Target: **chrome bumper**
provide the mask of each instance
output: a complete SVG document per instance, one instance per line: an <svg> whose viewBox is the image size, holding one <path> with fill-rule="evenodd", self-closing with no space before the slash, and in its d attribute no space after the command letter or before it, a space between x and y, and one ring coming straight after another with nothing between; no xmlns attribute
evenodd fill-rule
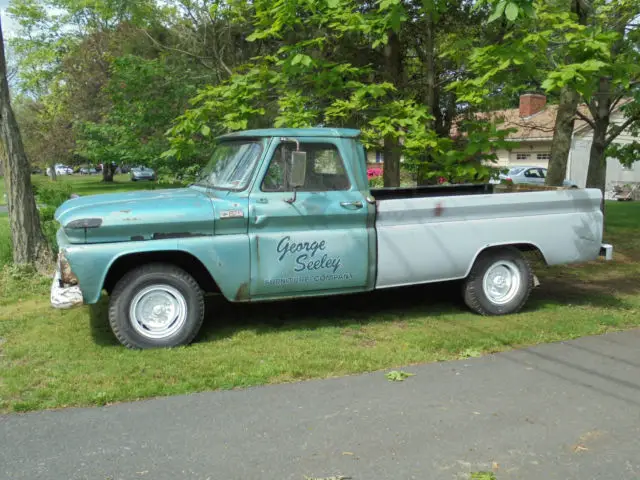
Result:
<svg viewBox="0 0 640 480"><path fill-rule="evenodd" d="M613 259L613 246L610 244L602 244L600 248L599 257L605 258L604 259L604 260L609 261Z"/></svg>
<svg viewBox="0 0 640 480"><path fill-rule="evenodd" d="M57 269L54 275L54 278L51 286L50 299L52 307L59 309L66 309L83 304L83 297L79 285L66 286L62 283L61 278L60 271Z"/></svg>

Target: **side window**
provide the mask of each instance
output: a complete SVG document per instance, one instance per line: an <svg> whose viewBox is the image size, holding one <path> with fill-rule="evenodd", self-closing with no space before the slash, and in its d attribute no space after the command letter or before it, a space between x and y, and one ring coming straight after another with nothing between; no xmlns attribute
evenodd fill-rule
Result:
<svg viewBox="0 0 640 480"><path fill-rule="evenodd" d="M537 169L529 169L524 173L525 177L532 178L541 178L540 174Z"/></svg>
<svg viewBox="0 0 640 480"><path fill-rule="evenodd" d="M336 146L328 143L301 143L299 148L307 153L307 162L304 186L298 190L307 192L346 190L350 189L350 182L342 159ZM295 144L283 143L277 147L271 160L268 169L261 186L261 191L282 192L293 191L288 184L288 173L291 167L291 154L295 149Z"/></svg>

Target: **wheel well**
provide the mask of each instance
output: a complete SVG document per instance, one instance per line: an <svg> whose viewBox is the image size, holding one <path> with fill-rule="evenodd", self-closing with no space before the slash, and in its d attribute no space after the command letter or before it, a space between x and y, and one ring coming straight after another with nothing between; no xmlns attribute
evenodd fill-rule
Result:
<svg viewBox="0 0 640 480"><path fill-rule="evenodd" d="M181 268L191 275L205 292L212 293L219 293L220 289L206 267L194 256L188 253L180 251L161 251L157 252L149 252L137 253L125 255L119 258L111 265L104 282L103 288L110 294L118 280L130 271L142 265L152 263L168 263Z"/></svg>
<svg viewBox="0 0 640 480"><path fill-rule="evenodd" d="M497 245L488 247L479 252L476 258L481 254L487 251L496 250L509 247L514 248L525 254L529 253L539 258L543 263L547 264L546 260L542 252L536 245L525 243L518 243L514 244Z"/></svg>

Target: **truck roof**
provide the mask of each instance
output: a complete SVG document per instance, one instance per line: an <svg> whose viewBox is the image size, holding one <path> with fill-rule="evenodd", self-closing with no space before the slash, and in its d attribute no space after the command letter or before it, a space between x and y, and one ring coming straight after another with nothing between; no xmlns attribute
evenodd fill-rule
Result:
<svg viewBox="0 0 640 480"><path fill-rule="evenodd" d="M353 138L360 135L360 131L356 129L336 128L271 128L265 129L244 130L223 135L218 137L218 139L248 138L263 137L340 137Z"/></svg>

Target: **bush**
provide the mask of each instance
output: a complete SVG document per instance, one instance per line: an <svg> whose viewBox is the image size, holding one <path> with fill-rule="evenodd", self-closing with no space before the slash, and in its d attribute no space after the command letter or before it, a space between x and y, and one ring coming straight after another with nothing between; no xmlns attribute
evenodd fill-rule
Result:
<svg viewBox="0 0 640 480"><path fill-rule="evenodd" d="M383 176L381 175L377 175L379 176L370 177L369 180L369 187L372 188L382 188L384 185Z"/></svg>
<svg viewBox="0 0 640 480"><path fill-rule="evenodd" d="M69 199L72 193L72 188L70 184L65 182L53 182L45 184L34 184L35 193L38 203L46 205L55 209L67 200Z"/></svg>
<svg viewBox="0 0 640 480"><path fill-rule="evenodd" d="M56 234L59 227L58 223L54 218L55 210L72 196L72 188L70 184L63 182L53 182L42 185L34 186L37 202L41 205L39 209L41 223L43 232L54 253L57 253L58 247L56 239Z"/></svg>
<svg viewBox="0 0 640 480"><path fill-rule="evenodd" d="M0 268L12 262L12 247L11 236L9 228L8 217L4 216L0 216Z"/></svg>

